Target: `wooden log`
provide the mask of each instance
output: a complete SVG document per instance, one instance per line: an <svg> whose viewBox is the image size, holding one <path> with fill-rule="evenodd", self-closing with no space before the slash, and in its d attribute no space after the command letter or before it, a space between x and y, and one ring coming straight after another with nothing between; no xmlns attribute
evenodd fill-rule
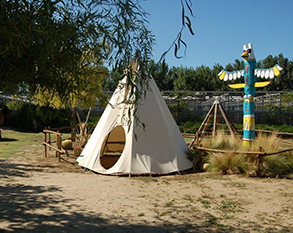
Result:
<svg viewBox="0 0 293 233"><path fill-rule="evenodd" d="M218 120L219 122L218 113L218 105L215 105L214 113L214 117L213 128L212 135L215 136L218 129Z"/></svg>
<svg viewBox="0 0 293 233"><path fill-rule="evenodd" d="M278 138L277 139L279 140L290 145L293 145L293 141L289 141L284 139Z"/></svg>
<svg viewBox="0 0 293 233"><path fill-rule="evenodd" d="M70 126L63 127L57 128L51 128L49 129L55 131L60 130L58 131L66 129L71 129L76 127L76 125L72 125Z"/></svg>
<svg viewBox="0 0 293 233"><path fill-rule="evenodd" d="M226 123L228 127L231 134L231 135L235 135L239 134L237 132L237 130L231 121L228 117L225 111L221 105L222 104L219 104L219 108Z"/></svg>
<svg viewBox="0 0 293 233"><path fill-rule="evenodd" d="M240 154L255 155L259 155L259 154L263 155L267 154L265 152L261 152L245 151L235 151L227 150L213 149L201 147L195 147L195 149L196 149L209 152L222 153L227 153Z"/></svg>
<svg viewBox="0 0 293 233"><path fill-rule="evenodd" d="M62 150L55 147L51 145L46 142L43 142L43 145L47 146L62 154L63 154L63 151Z"/></svg>
<svg viewBox="0 0 293 233"><path fill-rule="evenodd" d="M233 151L227 150L213 149L201 147L194 147L194 149L196 149L209 152L220 153L228 153L239 154L256 155L260 158L263 157L272 155L279 154L291 151L293 151L293 148L290 148L275 152L270 153L259 151L260 152L252 151Z"/></svg>
<svg viewBox="0 0 293 233"><path fill-rule="evenodd" d="M260 176L261 162L261 155L259 154L257 157L257 172L256 170L257 176ZM262 147L260 147L260 152L262 151Z"/></svg>
<svg viewBox="0 0 293 233"><path fill-rule="evenodd" d="M283 132L279 132L267 130L254 130L258 132L270 133L274 133L278 135L288 135L293 136L293 133Z"/></svg>
<svg viewBox="0 0 293 233"><path fill-rule="evenodd" d="M188 133L182 133L183 136L188 136L192 137L196 136L196 134Z"/></svg>
<svg viewBox="0 0 293 233"><path fill-rule="evenodd" d="M267 156L279 154L291 151L293 150L293 148L287 148L289 149L285 149L280 151L270 153L266 153L260 156Z"/></svg>
<svg viewBox="0 0 293 233"><path fill-rule="evenodd" d="M43 133L49 133L57 135L61 135L63 134L59 132L59 129L57 132L50 130L45 129L44 131L43 129Z"/></svg>
<svg viewBox="0 0 293 233"><path fill-rule="evenodd" d="M61 137L62 134L58 134L60 133L58 129L57 134L58 132L57 139L57 144L58 152L57 150L59 163L61 160L61 151L60 153L61 149L61 140L62 142Z"/></svg>
<svg viewBox="0 0 293 233"><path fill-rule="evenodd" d="M48 137L49 135L49 140L48 142L51 146L52 141L51 143L51 134L49 132ZM48 126L48 130L51 130L50 127L51 126ZM51 150L50 146L49 149L50 150Z"/></svg>
<svg viewBox="0 0 293 233"><path fill-rule="evenodd" d="M46 144L45 145L44 142L45 143L47 143L47 133L44 133L45 137L44 140L43 146L44 145L44 150L45 158L47 157L47 148Z"/></svg>

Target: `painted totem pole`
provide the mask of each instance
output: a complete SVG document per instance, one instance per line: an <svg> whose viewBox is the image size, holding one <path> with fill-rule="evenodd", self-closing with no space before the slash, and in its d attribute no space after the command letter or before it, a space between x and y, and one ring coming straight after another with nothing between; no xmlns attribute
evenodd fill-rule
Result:
<svg viewBox="0 0 293 233"><path fill-rule="evenodd" d="M255 87L264 87L270 84L273 81L257 82L257 77L268 79L272 79L275 77L279 76L282 69L278 64L273 67L268 69L256 69L256 62L251 42L247 45L249 46L243 45L243 52L241 56L244 60L244 70L229 72L223 69L218 75L221 80L227 81L235 80L239 78L244 77L244 83L238 84L234 84L228 85L232 88L244 88L243 117L243 143L248 146L252 145L255 138L255 112L254 114L255 106L254 100L255 94Z"/></svg>

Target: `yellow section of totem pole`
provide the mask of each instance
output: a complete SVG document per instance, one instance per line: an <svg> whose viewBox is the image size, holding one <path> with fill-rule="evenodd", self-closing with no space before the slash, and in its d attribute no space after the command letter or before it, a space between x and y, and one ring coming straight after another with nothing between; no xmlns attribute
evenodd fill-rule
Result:
<svg viewBox="0 0 293 233"><path fill-rule="evenodd" d="M255 83L255 87L264 87L272 83L272 81L267 81L265 82L257 82Z"/></svg>
<svg viewBox="0 0 293 233"><path fill-rule="evenodd" d="M233 84L227 85L230 87L236 89L240 88L244 88L245 86L245 84L243 83L239 84Z"/></svg>
<svg viewBox="0 0 293 233"><path fill-rule="evenodd" d="M243 146L246 147L252 147L253 143L253 141L243 140Z"/></svg>
<svg viewBox="0 0 293 233"><path fill-rule="evenodd" d="M280 72L277 67L275 67L273 68L275 76L279 76L280 74Z"/></svg>
<svg viewBox="0 0 293 233"><path fill-rule="evenodd" d="M271 84L272 81L267 81L263 82L256 82L254 86L257 87L264 87L270 84ZM237 84L233 84L227 85L230 87L234 89L238 89L246 87L245 86L245 85L244 83L241 83Z"/></svg>
<svg viewBox="0 0 293 233"><path fill-rule="evenodd" d="M255 128L255 118L253 117L248 117L244 116L243 119L243 130L254 130Z"/></svg>

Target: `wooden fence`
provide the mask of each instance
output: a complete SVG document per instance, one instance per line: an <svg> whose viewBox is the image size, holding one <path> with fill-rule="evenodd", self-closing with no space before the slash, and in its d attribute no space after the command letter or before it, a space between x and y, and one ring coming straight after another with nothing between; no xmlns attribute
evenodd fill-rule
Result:
<svg viewBox="0 0 293 233"><path fill-rule="evenodd" d="M45 128L43 131L45 138L43 143L44 147L44 154L46 158L48 154L47 148L48 149L47 147L56 151L58 157L59 163L61 160L61 154L63 154L62 147L61 148L62 142L62 134L59 130L55 131ZM57 136L56 141L52 141L51 134L55 135ZM56 143L56 146L51 145L54 143Z"/></svg>
<svg viewBox="0 0 293 233"><path fill-rule="evenodd" d="M77 136L75 131L78 126L78 125L74 126L71 126L58 128L54 128L46 127L43 131L44 135L44 139L43 143L44 147L44 153L45 159L48 155L48 147L50 151L52 148L55 152L56 150L56 156L58 157L59 163L61 160L61 155L66 153L68 156L68 152L65 148L65 151L62 151L62 139L65 140L69 139L72 143L75 142ZM70 138L62 138L63 134L63 133L60 132L63 131L64 133L64 130L70 130L71 132ZM51 138L56 135L56 139L54 140Z"/></svg>
<svg viewBox="0 0 293 233"><path fill-rule="evenodd" d="M190 149L204 151L208 152L219 153L227 154L229 153L233 155L236 154L245 154L248 156L246 157L253 156L257 156L257 161L256 159L257 167L257 174L259 177L260 173L262 164L262 158L268 156L275 155L291 151L293 151L293 147L278 151L269 153L262 151L262 147L260 147L259 151L238 151L224 150L207 148L199 146L192 146L192 148ZM293 146L292 142L289 142L285 140L279 139L283 141L284 141L292 146Z"/></svg>

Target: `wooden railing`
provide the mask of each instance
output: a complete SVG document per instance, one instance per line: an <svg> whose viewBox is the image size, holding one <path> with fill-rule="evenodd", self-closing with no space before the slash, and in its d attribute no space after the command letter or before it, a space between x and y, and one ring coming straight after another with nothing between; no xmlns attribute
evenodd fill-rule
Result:
<svg viewBox="0 0 293 233"><path fill-rule="evenodd" d="M48 156L48 152L47 149L49 148L55 150L58 157L59 163L61 160L61 154L65 153L62 150L61 143L62 145L62 134L59 130L55 131L45 128L43 131L45 138L43 143L44 147L44 154L46 158ZM52 141L51 138L51 134L55 135L57 136L56 141ZM53 146L54 143L56 143L56 146Z"/></svg>

